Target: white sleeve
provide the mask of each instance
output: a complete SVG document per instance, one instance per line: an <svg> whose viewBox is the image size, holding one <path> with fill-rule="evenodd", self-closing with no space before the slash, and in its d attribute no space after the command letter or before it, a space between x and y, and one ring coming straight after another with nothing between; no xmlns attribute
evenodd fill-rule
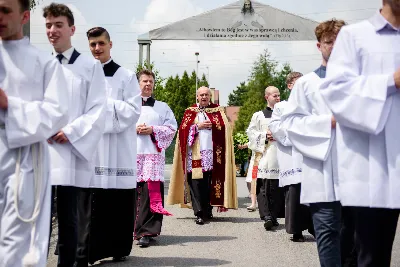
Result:
<svg viewBox="0 0 400 267"><path fill-rule="evenodd" d="M257 129L258 117L258 113L254 113L252 117L251 121L247 130L246 131L247 134L249 139L249 144L248 148L256 152L263 153L264 151L267 137L266 136L267 132L262 132L258 130Z"/></svg>
<svg viewBox="0 0 400 267"><path fill-rule="evenodd" d="M335 46L329 60L327 68L327 76L320 89L321 93L332 112L337 122L341 125L371 134L379 134L383 129L387 120L391 106L390 95L396 92L394 82L393 73L365 75L361 74L362 70L361 59L355 45L355 41L350 31L345 26L340 32L335 43Z"/></svg>
<svg viewBox="0 0 400 267"><path fill-rule="evenodd" d="M178 126L174 115L172 111L169 106L165 104L165 109L163 110L165 113L165 119L162 125L154 125L152 126L153 130L152 137L154 137L154 141L156 146L159 150L164 150L168 148L172 142L176 131Z"/></svg>
<svg viewBox="0 0 400 267"><path fill-rule="evenodd" d="M5 125L8 144L8 148L15 148L25 146L46 140L57 132L68 123L68 91L64 87L68 83L61 66L57 61L51 60L44 66L44 88L32 88L28 90L39 90L44 92L43 100L39 101L26 101L17 97L8 96L8 108L5 117Z"/></svg>
<svg viewBox="0 0 400 267"><path fill-rule="evenodd" d="M272 134L275 140L276 140L281 144L284 146L292 146L291 142L290 141L287 137L287 131L283 126L282 122L281 124L282 109L279 104L278 107L276 105L275 107L272 114L270 123L269 123L268 127Z"/></svg>
<svg viewBox="0 0 400 267"><path fill-rule="evenodd" d="M281 118L283 125L287 130L288 137L294 147L305 156L323 161L328 157L331 146L331 137L332 133L331 124L331 119L332 115L314 115L312 112L312 106L305 93L305 83L297 81L293 88L286 107Z"/></svg>
<svg viewBox="0 0 400 267"><path fill-rule="evenodd" d="M106 117L105 129L105 133L119 133L124 131L133 125L135 125L138 120L140 116L141 108L141 93L137 79L135 74L131 74L128 84L125 87L123 93L123 100L116 100L109 97L107 100Z"/></svg>
<svg viewBox="0 0 400 267"><path fill-rule="evenodd" d="M104 72L99 61L94 66L92 75L87 92L87 96L83 114L67 125L62 130L69 140L69 141L73 147L73 153L85 160L91 160L97 148L98 143L103 134L104 130L105 119L104 115L105 111L106 91L106 86ZM81 90L86 90L86 88L81 88Z"/></svg>

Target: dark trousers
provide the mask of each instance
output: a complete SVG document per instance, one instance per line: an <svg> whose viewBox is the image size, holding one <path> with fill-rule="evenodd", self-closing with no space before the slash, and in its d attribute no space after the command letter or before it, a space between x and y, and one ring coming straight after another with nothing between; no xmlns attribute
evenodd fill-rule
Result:
<svg viewBox="0 0 400 267"><path fill-rule="evenodd" d="M190 190L192 206L193 207L194 215L203 218L203 219L207 217L208 213L211 213L213 208L210 204L211 184L211 179L212 171L202 173L204 174L202 179L192 179L192 173L187 173L187 179Z"/></svg>
<svg viewBox="0 0 400 267"><path fill-rule="evenodd" d="M284 206L284 193L283 188L279 187L279 179L257 179L256 188L256 192L260 218L265 220L266 219L274 220L275 222L280 215L281 211Z"/></svg>
<svg viewBox="0 0 400 267"><path fill-rule="evenodd" d="M78 216L77 212L78 210L77 206L78 202L78 195L80 188L69 186L57 186L57 196L56 205L58 221L58 241L57 245L58 257L58 267L71 267L74 265L77 246L78 238ZM52 193L56 192L55 191L55 187L53 187Z"/></svg>
<svg viewBox="0 0 400 267"><path fill-rule="evenodd" d="M358 267L390 267L392 248L396 231L400 210L359 207L352 208L355 220L356 245L358 256Z"/></svg>
<svg viewBox="0 0 400 267"><path fill-rule="evenodd" d="M326 202L322 203L310 203L310 209L313 221L318 250L319 258L321 267L341 267L341 251L340 247L341 217L341 206L340 202Z"/></svg>
<svg viewBox="0 0 400 267"><path fill-rule="evenodd" d="M77 267L83 266L87 267L89 262L89 240L91 224L91 209L93 200L93 196L91 193L92 189L88 188L84 188L79 192L78 203L79 228L76 256Z"/></svg>

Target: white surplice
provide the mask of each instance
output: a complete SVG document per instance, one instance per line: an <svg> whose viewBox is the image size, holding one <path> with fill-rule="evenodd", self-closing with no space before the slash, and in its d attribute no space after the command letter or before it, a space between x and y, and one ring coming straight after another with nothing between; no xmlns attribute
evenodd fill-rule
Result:
<svg viewBox="0 0 400 267"><path fill-rule="evenodd" d="M269 141L266 143L267 139L268 125L270 121L270 118L266 118L262 110L253 114L251 121L247 130L246 130L249 140L249 144L248 148L253 152L257 153L262 153L262 157L259 161L258 169L257 178L266 179L278 179L279 175L279 171L277 157L277 150L276 141ZM250 168L249 171L253 171Z"/></svg>
<svg viewBox="0 0 400 267"><path fill-rule="evenodd" d="M271 119L271 120L268 126L274 138L277 142L277 156L279 171L279 186L282 187L289 185L297 184L301 182L302 176L302 156L292 145L290 141L287 136L287 129L284 128L281 121L281 117L283 113L288 102L286 101L282 101L276 104L275 104Z"/></svg>
<svg viewBox="0 0 400 267"><path fill-rule="evenodd" d="M105 119L106 83L104 73L100 62L91 57L80 54L73 64L64 64L68 76L67 78L71 85L69 88L69 106L68 110L69 116L69 123L61 129L67 137L69 142L65 144L58 144L54 142L49 146L51 161L51 170L50 175L53 185L73 186L86 188L90 186L90 182L94 175L94 164L93 160L94 154L97 149L99 141L103 134Z"/></svg>
<svg viewBox="0 0 400 267"><path fill-rule="evenodd" d="M31 258L34 267L46 267L50 220L51 186L48 175L49 167L49 157L46 140L64 126L68 121L67 111L68 105L68 89L64 87L67 83L60 64L49 55L31 46L28 38L14 41L0 41L1 69L5 70L5 74L1 75L0 86L6 93L8 97L8 111L0 110L0 257L0 267L23 267L23 261ZM39 204L36 217L32 222L23 222L18 216L17 207L21 216L26 219L30 219L34 211L35 202ZM15 202L15 192L18 192L18 206ZM28 258L24 258L29 251L33 253ZM35 185L38 191L35 196Z"/></svg>
<svg viewBox="0 0 400 267"><path fill-rule="evenodd" d="M153 128L153 135L138 135L137 138L137 182L158 181L164 182L165 151L170 145L174 138L177 127L177 123L173 113L169 106L165 103L160 101L155 101L154 106L142 106L141 115L136 125L145 124Z"/></svg>
<svg viewBox="0 0 400 267"><path fill-rule="evenodd" d="M332 114L322 98L319 89L322 80L316 73L312 72L298 79L295 84L281 118L283 125L287 130L287 136L292 144L303 156L301 188L301 203L308 204L308 203L331 202L339 200L336 153L335 138L335 131L331 126L331 120Z"/></svg>
<svg viewBox="0 0 400 267"><path fill-rule="evenodd" d="M196 135L198 135L200 147L200 151L202 170L204 172L211 171L213 168L213 148L212 133L212 129L198 129L197 123L196 122L190 127L188 139L188 147L187 168L187 172L192 172L192 147L196 139ZM208 116L203 112L198 112L196 120L199 123L209 120Z"/></svg>
<svg viewBox="0 0 400 267"><path fill-rule="evenodd" d="M136 155L137 137L135 125L139 118L141 109L141 93L137 79L135 74L111 61L107 64L112 64L116 65L115 70L112 75L106 73L106 77L108 84L108 97L106 107L106 114L105 131L99 143L95 161L95 176L91 183L91 187L98 188L131 189L136 187Z"/></svg>
<svg viewBox="0 0 400 267"><path fill-rule="evenodd" d="M393 73L400 68L400 29L394 29L379 12L371 19L347 26L342 28L335 43L335 47L329 61L326 81L321 85L321 93L339 123L337 134L338 161L340 192L342 205L381 208L400 208L400 144L398 137L400 118L400 95L399 90L395 88Z"/></svg>

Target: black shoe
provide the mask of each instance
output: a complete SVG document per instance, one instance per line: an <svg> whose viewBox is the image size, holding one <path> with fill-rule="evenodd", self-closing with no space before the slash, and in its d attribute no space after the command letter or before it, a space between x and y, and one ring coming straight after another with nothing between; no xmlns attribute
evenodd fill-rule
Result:
<svg viewBox="0 0 400 267"><path fill-rule="evenodd" d="M304 242L305 240L304 236L301 234L293 234L292 239L291 237L291 241L296 242Z"/></svg>
<svg viewBox="0 0 400 267"><path fill-rule="evenodd" d="M196 224L200 225L204 225L204 221L201 217L197 217L196 221L195 219Z"/></svg>
<svg viewBox="0 0 400 267"><path fill-rule="evenodd" d="M212 212L209 212L207 216L208 219L213 219L214 217Z"/></svg>
<svg viewBox="0 0 400 267"><path fill-rule="evenodd" d="M141 238L138 243L140 247L148 247L150 244L150 238L145 236Z"/></svg>
<svg viewBox="0 0 400 267"><path fill-rule="evenodd" d="M117 257L113 257L112 261L115 262L122 262L126 260L126 256L119 256Z"/></svg>
<svg viewBox="0 0 400 267"><path fill-rule="evenodd" d="M271 230L274 225L272 220L270 219L266 219L264 224L264 228L268 231Z"/></svg>
<svg viewBox="0 0 400 267"><path fill-rule="evenodd" d="M278 221L277 220L273 220L273 225L274 227L278 227L280 225Z"/></svg>

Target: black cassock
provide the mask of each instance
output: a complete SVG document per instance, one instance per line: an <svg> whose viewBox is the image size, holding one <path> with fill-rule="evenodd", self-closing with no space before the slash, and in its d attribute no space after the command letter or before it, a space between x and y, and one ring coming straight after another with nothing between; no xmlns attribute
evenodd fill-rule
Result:
<svg viewBox="0 0 400 267"><path fill-rule="evenodd" d="M79 208L78 212L79 220L79 230L78 247L76 260L78 264L86 265L108 257L119 257L128 256L131 251L133 242L135 189L95 189L82 189L79 198Z"/></svg>
<svg viewBox="0 0 400 267"><path fill-rule="evenodd" d="M314 235L314 231L313 224L310 211L308 207L304 205L300 204L300 200L301 184L300 183L296 184L289 185L284 187L285 193L285 222L286 232L290 234L301 234L303 230L308 230L310 234Z"/></svg>
<svg viewBox="0 0 400 267"><path fill-rule="evenodd" d="M138 240L144 236L153 237L160 235L162 226L163 218L163 214L151 212L150 205L150 200L148 186L148 182L140 182L137 184L136 205L136 215L134 229L134 237ZM160 181L160 191L162 199L162 204L164 207L164 183Z"/></svg>

